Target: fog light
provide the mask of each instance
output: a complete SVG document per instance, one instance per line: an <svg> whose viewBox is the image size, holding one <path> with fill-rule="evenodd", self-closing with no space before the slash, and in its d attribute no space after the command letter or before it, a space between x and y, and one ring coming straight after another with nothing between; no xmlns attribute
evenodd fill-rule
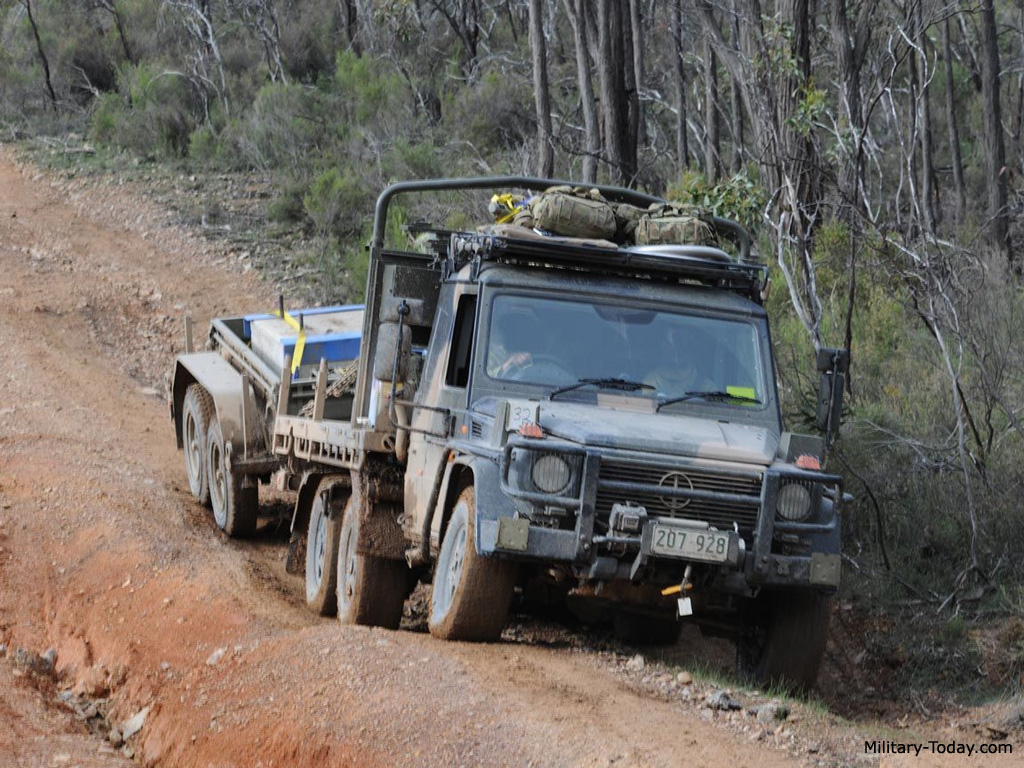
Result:
<svg viewBox="0 0 1024 768"><path fill-rule="evenodd" d="M531 477L534 485L543 492L553 494L563 491L568 486L571 479L571 468L565 460L557 455L547 454L536 460L532 468Z"/></svg>
<svg viewBox="0 0 1024 768"><path fill-rule="evenodd" d="M795 483L789 483L782 486L778 492L776 508L778 516L785 520L793 522L804 520L808 517L811 511L811 495L808 489L802 485Z"/></svg>

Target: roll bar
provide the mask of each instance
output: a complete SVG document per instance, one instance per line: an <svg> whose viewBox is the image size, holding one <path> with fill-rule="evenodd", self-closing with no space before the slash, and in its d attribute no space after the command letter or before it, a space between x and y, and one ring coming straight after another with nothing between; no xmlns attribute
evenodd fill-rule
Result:
<svg viewBox="0 0 1024 768"><path fill-rule="evenodd" d="M388 187L381 193L376 202L373 233L371 243L371 259L379 256L384 246L384 236L390 203L397 195L415 192L446 191L481 189L522 188L540 192L554 186L564 185L597 189L608 201L633 204L641 207L668 202L662 198L622 187L606 185L586 184L564 180L544 179L520 176L458 178L434 179L399 182ZM739 249L738 260L743 263L749 261L751 248L751 236L741 225L732 220L715 216L712 221L719 233L733 240Z"/></svg>

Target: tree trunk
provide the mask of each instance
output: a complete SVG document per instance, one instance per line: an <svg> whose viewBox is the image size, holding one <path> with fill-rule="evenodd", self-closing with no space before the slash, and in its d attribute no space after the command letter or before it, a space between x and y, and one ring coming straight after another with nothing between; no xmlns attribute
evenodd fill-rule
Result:
<svg viewBox="0 0 1024 768"><path fill-rule="evenodd" d="M929 233L934 234L936 229L934 170L931 129L931 115L928 91L928 39L924 28L921 4L921 0L910 0L910 20L911 35L917 46L916 56L920 57L919 67L912 56L911 72L916 81L913 86L915 92L921 155L920 184L920 204L923 225Z"/></svg>
<svg viewBox="0 0 1024 768"><path fill-rule="evenodd" d="M117 7L116 0L107 0L100 5L112 16L126 60L133 64L136 63L130 46L127 37L123 22L123 19Z"/></svg>
<svg viewBox="0 0 1024 768"><path fill-rule="evenodd" d="M740 172L743 167L743 136L744 130L743 107L739 84L730 78L730 117L731 121L730 126L732 141L731 170L734 174ZM732 2L732 38L734 46L739 46L739 17L736 0Z"/></svg>
<svg viewBox="0 0 1024 768"><path fill-rule="evenodd" d="M1010 240L1006 211L1007 197L1004 140L1003 136L999 86L1000 72L997 32L993 0L982 0L978 10L981 30L980 49L983 115L985 142L985 165L988 212L991 222L990 234L992 243L1004 254L1011 269L1015 269Z"/></svg>
<svg viewBox="0 0 1024 768"><path fill-rule="evenodd" d="M951 161L956 199L955 215L957 224L961 224L964 220L966 208L966 197L959 132L956 115L955 88L952 61L952 53L950 23L948 16L943 23L943 53L945 69L946 87L946 102L947 118L951 151Z"/></svg>
<svg viewBox="0 0 1024 768"><path fill-rule="evenodd" d="M52 83L49 62L43 47L38 30L38 28L32 12L31 0L22 0L26 10L27 16L32 30L38 53L44 72L45 84L50 97L52 107L55 113L58 110L57 98Z"/></svg>
<svg viewBox="0 0 1024 768"><path fill-rule="evenodd" d="M810 23L809 0L777 0L778 16L782 22L789 25L792 30L791 54L797 66L797 74L782 72L776 74L775 95L780 102L778 123L782 139L782 157L792 170L788 175L791 181L797 185L798 198L808 206L807 213L813 216L820 201L820 169L811 137L796 127L790 118L797 113L802 95L802 88L810 79Z"/></svg>
<svg viewBox="0 0 1024 768"><path fill-rule="evenodd" d="M629 179L625 156L627 105L624 81L624 67L621 5L617 0L598 0L599 74L600 100L604 129L605 152L613 180L618 183L627 183Z"/></svg>
<svg viewBox="0 0 1024 768"><path fill-rule="evenodd" d="M676 145L678 168L679 176L690 167L690 156L688 138L686 93L687 87L687 82L683 52L683 38L684 32L682 6L683 0L673 0L672 6L676 77L677 100Z"/></svg>
<svg viewBox="0 0 1024 768"><path fill-rule="evenodd" d="M537 169L538 177L549 178L553 176L554 155L551 139L551 108L549 95L546 56L546 46L543 25L543 10L541 0L530 0L529 7L530 41L532 57L536 113L538 126L537 135L538 150Z"/></svg>
<svg viewBox="0 0 1024 768"><path fill-rule="evenodd" d="M630 35L632 42L633 82L631 86L635 94L636 116L637 131L636 129L637 145L646 142L646 135L643 106L640 96L644 80L644 50L643 19L641 11L641 0L629 0L630 20Z"/></svg>
<svg viewBox="0 0 1024 768"><path fill-rule="evenodd" d="M839 184L840 192L847 206L854 210L863 210L864 204L862 195L864 159L861 145L864 136L865 126L861 88L861 74L873 26L877 23L873 13L878 0L867 0L862 3L856 19L851 20L848 13L847 0L834 0L830 5L830 31L835 55L840 102L839 107L840 118L839 129L849 161L842 163L839 173Z"/></svg>
<svg viewBox="0 0 1024 768"><path fill-rule="evenodd" d="M634 43L631 21L628 15L630 7L618 5L619 20L617 25L621 31L620 48L624 71L623 85L625 96L625 112L623 119L625 126L625 133L622 150L623 164L623 182L630 185L634 183L638 166L638 152L640 129L640 117L638 80L634 67Z"/></svg>
<svg viewBox="0 0 1024 768"><path fill-rule="evenodd" d="M720 174L721 164L718 98L717 57L714 49L710 44L706 44L704 53L705 63L705 173L709 182L715 182Z"/></svg>
<svg viewBox="0 0 1024 768"><path fill-rule="evenodd" d="M350 49L357 58L362 57L362 47L358 33L358 9L357 0L340 0L341 10Z"/></svg>
<svg viewBox="0 0 1024 768"><path fill-rule="evenodd" d="M584 122L585 142L582 169L582 182L590 184L597 182L597 163L600 152L600 138L596 105L591 77L591 59L586 31L586 17L591 7L586 0L563 0L573 29L580 99Z"/></svg>
<svg viewBox="0 0 1024 768"><path fill-rule="evenodd" d="M468 81L476 68L480 41L480 35L482 31L480 23L480 0L459 0L449 6L448 0L430 0L432 7L443 17L462 44L462 49L459 65L464 78Z"/></svg>

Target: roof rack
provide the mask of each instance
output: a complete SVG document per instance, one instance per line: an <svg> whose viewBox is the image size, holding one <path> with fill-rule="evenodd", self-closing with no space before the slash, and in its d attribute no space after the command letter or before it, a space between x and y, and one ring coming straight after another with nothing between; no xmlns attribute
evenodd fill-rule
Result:
<svg viewBox="0 0 1024 768"><path fill-rule="evenodd" d="M488 261L529 266L557 267L624 277L656 278L694 282L739 293L759 303L767 282L768 272L766 265L736 262L719 248L694 245L635 246L614 249L581 242L567 242L567 238L523 239L487 234L454 232L449 234L448 255L442 263L442 274L444 279L467 263L474 262L473 279L477 276L483 263Z"/></svg>

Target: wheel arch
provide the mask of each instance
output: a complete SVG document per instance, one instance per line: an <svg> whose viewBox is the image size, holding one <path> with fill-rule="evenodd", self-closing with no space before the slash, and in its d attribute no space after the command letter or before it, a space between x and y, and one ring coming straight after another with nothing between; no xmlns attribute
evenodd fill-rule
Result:
<svg viewBox="0 0 1024 768"><path fill-rule="evenodd" d="M243 414L244 400L242 388L243 376L216 352L204 352L182 355L176 359L172 385L172 413L174 420L176 443L179 450L183 447L182 424L182 408L187 388L194 383L200 385L212 398L224 441L240 446L244 443ZM248 426L250 446L255 432L251 422Z"/></svg>
<svg viewBox="0 0 1024 768"><path fill-rule="evenodd" d="M290 527L291 533L302 532L308 523L314 500L324 480L330 480L329 489L344 488L346 498L351 495L352 483L351 477L346 473L330 474L319 472L307 471L301 477Z"/></svg>
<svg viewBox="0 0 1024 768"><path fill-rule="evenodd" d="M174 429L177 449L181 450L184 446L183 439L183 405L186 392L189 386L197 381L195 377L178 359L175 364L172 381L171 402L171 414L174 424Z"/></svg>
<svg viewBox="0 0 1024 768"><path fill-rule="evenodd" d="M474 539L479 553L481 523L515 515L516 511L515 503L501 491L498 465L485 457L462 455L455 458L451 465L451 471L442 490L435 515L440 514L439 524L432 526L431 547L434 556L439 550L452 512L459 496L465 488L471 485L476 489L476 502Z"/></svg>
<svg viewBox="0 0 1024 768"><path fill-rule="evenodd" d="M452 513L457 500L465 488L475 485L474 468L471 456L456 456L446 472L439 497L437 506L434 514L439 516L437 526L432 526L431 543L431 552L435 559L446 531Z"/></svg>

